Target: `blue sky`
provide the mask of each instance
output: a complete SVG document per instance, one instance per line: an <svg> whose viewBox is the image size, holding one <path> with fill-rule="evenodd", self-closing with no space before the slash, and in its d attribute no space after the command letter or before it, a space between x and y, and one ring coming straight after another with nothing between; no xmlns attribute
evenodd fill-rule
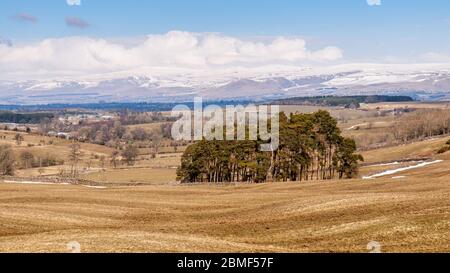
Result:
<svg viewBox="0 0 450 273"><path fill-rule="evenodd" d="M309 50L314 51L329 46L339 48L343 54L343 59L349 62L404 62L429 61L450 58L450 0L381 0L380 5L370 5L366 2L379 0L195 0L110 0L81 0L81 5L68 5L66 0L0 0L0 38L11 40L14 45L35 42L49 38L78 37L101 38L124 41L151 34L164 34L173 30L195 33L207 33L211 32L243 40L269 40L278 37L297 37L305 40Z"/></svg>
<svg viewBox="0 0 450 273"><path fill-rule="evenodd" d="M170 0L156 1L130 0L124 1L82 0L81 6L68 6L65 0L1 0L0 5L0 36L16 41L26 41L51 37L82 35L98 37L127 37L157 33L164 33L171 30L179 30L195 32L219 32L228 35L243 37L266 36L302 36L315 46L333 44L344 49L348 57L359 58L369 55L373 58L394 57L402 57L434 51L445 53L450 53L450 0L384 0L380 6L369 6L365 0L318 0L310 1L288 0ZM82 29L67 26L64 19L69 16L80 18L89 23L90 27ZM14 17L23 13L37 17L37 22L21 22Z"/></svg>

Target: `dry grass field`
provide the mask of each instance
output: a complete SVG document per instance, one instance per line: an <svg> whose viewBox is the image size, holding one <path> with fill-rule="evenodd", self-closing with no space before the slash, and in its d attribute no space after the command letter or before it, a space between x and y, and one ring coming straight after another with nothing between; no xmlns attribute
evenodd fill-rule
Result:
<svg viewBox="0 0 450 273"><path fill-rule="evenodd" d="M398 108L422 109L450 109L450 102L444 102L446 101L442 102L402 102L386 103L388 102L376 103L366 104L365 103L364 108L370 110L378 109L383 110L388 110Z"/></svg>
<svg viewBox="0 0 450 273"><path fill-rule="evenodd" d="M371 180L329 181L228 185L152 185L137 187L120 187L110 182L103 183L104 187L98 188L68 185L40 185L0 183L0 252L67 252L66 243L73 241L80 242L83 252L366 252L367 243L374 240L381 243L383 252L450 252L450 154L438 156L443 162L400 173L397 177L390 175ZM393 149L383 149L367 152L368 161L394 160L427 151L441 144L444 138L428 142L422 142ZM101 175L119 182L135 175L150 184L154 181L170 181L172 174L159 171L148 173L137 168L124 171L120 170L108 171L102 174L91 174L91 179L99 181L106 180ZM382 166L361 172L378 172L395 167Z"/></svg>
<svg viewBox="0 0 450 273"><path fill-rule="evenodd" d="M128 132L129 132L135 129L140 128L141 128L148 132L152 132L154 130L160 130L161 125L165 124L163 123L165 122L154 122L156 123L140 124L134 125L130 125L126 126Z"/></svg>
<svg viewBox="0 0 450 273"><path fill-rule="evenodd" d="M113 150L101 145L81 144L83 153L81 178L96 182L98 186L14 183L6 178L0 181L0 252L68 252L67 243L74 241L80 243L82 252L366 252L369 241L379 241L384 252L450 252L450 152L440 155L435 154L450 137L441 137L415 143L364 151L365 164L360 171L360 177L418 164L418 162L403 162L404 159L437 160L435 164L373 179L358 179L342 181L316 181L293 183L205 185L180 185L175 182L175 168L179 165L182 148L176 154L169 150L153 159L143 149L135 166L121 165L115 170L106 162L105 168L99 168L98 156L110 156ZM0 144L10 144L17 155L23 150L30 150L36 155L51 154L67 161L71 141L25 134L25 141L18 146L13 140L14 132L0 131L7 139L0 139ZM356 115L340 126L346 136L369 135L383 130L392 121L392 117L376 118ZM17 170L16 177L39 177L41 173L35 168ZM54 175L67 165L44 168L44 175ZM345 130L355 125L359 126L360 130ZM398 161L398 164L380 164ZM91 168L86 167L91 160Z"/></svg>
<svg viewBox="0 0 450 273"><path fill-rule="evenodd" d="M14 149L15 153L18 155L24 150L28 150L36 156L42 156L48 154L54 155L60 159L67 160L70 151L69 146L74 143L69 140L54 137L35 135L37 134L29 134L20 132L24 139L19 146L14 139L14 137L18 132L6 131L0 130L0 136L4 136L6 139L0 139L0 144L11 145ZM87 159L94 154L101 156L102 155L109 156L114 150L105 146L86 143L79 143L83 154L83 159Z"/></svg>
<svg viewBox="0 0 450 273"><path fill-rule="evenodd" d="M82 155L81 160L78 166L81 173L81 178L91 180L96 182L100 181L114 183L130 183L163 184L175 181L176 175L176 168L179 164L182 153L186 147L178 147L177 153L173 153L173 147L162 147L159 155L155 158L151 158L146 148L140 149L141 156L135 166L123 166L119 164L119 168L115 170L111 168L109 159L114 149L104 146L87 143L80 143ZM17 169L14 176L25 178L29 177L58 175L62 170L69 170L69 160L70 146L74 142L67 140L53 137L41 136L33 134L20 133L24 136L24 141L19 145L15 142L14 136L17 132L5 131L0 131L0 136L5 136L5 139L0 139L0 144L6 144L12 147L18 161L20 160L20 154L24 151L29 151L36 157L41 157L50 156L59 160L63 160L66 164L41 168ZM99 157L105 157L104 168L101 168Z"/></svg>
<svg viewBox="0 0 450 273"><path fill-rule="evenodd" d="M365 163L371 163L391 161L406 159L417 159L434 157L439 148L443 147L445 143L449 140L449 137L440 137L423 141L391 147L387 147L379 149L367 151L361 153L365 159Z"/></svg>
<svg viewBox="0 0 450 273"><path fill-rule="evenodd" d="M100 189L77 186L0 184L0 252L67 252L66 243L73 241L80 242L83 252L340 252L366 252L367 242L374 240L381 243L383 252L450 252L450 164L446 163L420 170L408 179L395 180L390 177L367 181L363 180L301 183L280 183L256 185L230 185L226 186L210 185L124 187Z"/></svg>
<svg viewBox="0 0 450 273"><path fill-rule="evenodd" d="M118 169L110 169L103 171L95 172L87 174L82 175L81 178L97 182L120 183L124 183L155 184L165 184L177 181L176 180L176 169L164 168L122 168Z"/></svg>

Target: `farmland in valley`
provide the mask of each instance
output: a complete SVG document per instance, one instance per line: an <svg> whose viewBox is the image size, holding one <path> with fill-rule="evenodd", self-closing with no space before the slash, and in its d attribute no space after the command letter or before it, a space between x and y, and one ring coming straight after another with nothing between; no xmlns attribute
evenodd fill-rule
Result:
<svg viewBox="0 0 450 273"><path fill-rule="evenodd" d="M74 141L33 133L0 131L0 144L9 144L20 163L22 151L29 151L37 158L55 158L59 164L46 167L18 168L14 177L5 177L0 180L0 252L67 252L67 243L74 241L79 242L83 252L366 252L369 241L379 241L384 252L450 252L450 152L438 153L450 137L443 135L408 141L401 144L382 143L378 137L373 142L381 143L379 148L368 148L360 151L366 160L361 164L358 179L342 180L266 183L262 184L240 183L181 184L176 181L176 173L185 145L175 147L164 141L155 156L151 146L142 146L133 165L121 163L113 168L110 157L116 149L107 145L80 142L79 184L71 185L47 183L48 178L70 169L71 146ZM357 110L328 108L339 121L339 126L345 136L363 139L388 133L397 118L390 115L379 115L377 110ZM417 165L424 162L434 163L371 179L363 179L383 172ZM161 123L127 126L128 132L142 127L146 130L157 130ZM286 106L294 113L302 106ZM20 145L15 138L17 134L24 135Z"/></svg>

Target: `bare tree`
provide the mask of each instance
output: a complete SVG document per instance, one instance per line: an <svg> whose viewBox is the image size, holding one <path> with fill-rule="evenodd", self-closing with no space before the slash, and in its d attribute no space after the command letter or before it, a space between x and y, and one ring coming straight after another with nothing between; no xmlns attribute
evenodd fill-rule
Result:
<svg viewBox="0 0 450 273"><path fill-rule="evenodd" d="M105 158L106 160L105 156L101 155L103 156L100 156L99 160L100 166L103 170L105 166Z"/></svg>
<svg viewBox="0 0 450 273"><path fill-rule="evenodd" d="M162 139L163 138L162 134L160 130L153 130L151 133L150 138L151 136L151 147L152 147L155 154L158 154L161 145Z"/></svg>
<svg viewBox="0 0 450 273"><path fill-rule="evenodd" d="M118 151L114 151L112 154L111 158L110 163L113 167L113 168L117 168L117 164L119 155L119 152Z"/></svg>
<svg viewBox="0 0 450 273"><path fill-rule="evenodd" d="M149 136L146 130L140 127L137 128L131 131L131 133L133 140L138 141L145 141Z"/></svg>
<svg viewBox="0 0 450 273"><path fill-rule="evenodd" d="M70 147L69 160L71 164L71 175L73 176L77 176L78 172L78 164L81 159L82 154L81 147L79 144L73 143L75 144L71 144Z"/></svg>
<svg viewBox="0 0 450 273"><path fill-rule="evenodd" d="M14 140L15 140L17 145L20 146L23 141L24 141L24 137L19 133L17 133L16 135L15 133Z"/></svg>
<svg viewBox="0 0 450 273"><path fill-rule="evenodd" d="M25 169L31 168L33 164L34 160L34 156L31 152L27 151L23 151L20 155L20 157L22 164Z"/></svg>
<svg viewBox="0 0 450 273"><path fill-rule="evenodd" d="M44 168L40 167L38 170L40 176L42 176L43 175L45 171Z"/></svg>
<svg viewBox="0 0 450 273"><path fill-rule="evenodd" d="M0 175L12 176L14 173L15 159L14 154L10 146L8 145L1 145L0 148Z"/></svg>
<svg viewBox="0 0 450 273"><path fill-rule="evenodd" d="M127 165L131 166L135 164L137 156L138 156L138 149L132 145L128 145L122 153L122 154L123 159Z"/></svg>

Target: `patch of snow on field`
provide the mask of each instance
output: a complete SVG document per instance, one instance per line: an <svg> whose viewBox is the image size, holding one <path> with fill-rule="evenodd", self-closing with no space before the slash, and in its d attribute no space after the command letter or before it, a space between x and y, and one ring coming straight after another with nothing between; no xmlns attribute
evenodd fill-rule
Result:
<svg viewBox="0 0 450 273"><path fill-rule="evenodd" d="M96 186L82 185L82 186L88 188L101 189L105 189L108 187L100 186Z"/></svg>
<svg viewBox="0 0 450 273"><path fill-rule="evenodd" d="M392 177L392 179L402 179L407 177L405 176L394 176L396 177Z"/></svg>
<svg viewBox="0 0 450 273"><path fill-rule="evenodd" d="M428 162L423 162L419 164L411 166L399 168L397 169L385 171L381 173L376 174L371 176L366 176L362 178L364 179L372 179L389 175L392 175L401 172L413 169L415 169L438 163L443 162L443 160L434 160L436 161Z"/></svg>
<svg viewBox="0 0 450 273"><path fill-rule="evenodd" d="M350 130L348 131L353 130L354 130L358 127L365 126L367 125L367 123L364 123L360 124L354 125L346 129L346 130Z"/></svg>

